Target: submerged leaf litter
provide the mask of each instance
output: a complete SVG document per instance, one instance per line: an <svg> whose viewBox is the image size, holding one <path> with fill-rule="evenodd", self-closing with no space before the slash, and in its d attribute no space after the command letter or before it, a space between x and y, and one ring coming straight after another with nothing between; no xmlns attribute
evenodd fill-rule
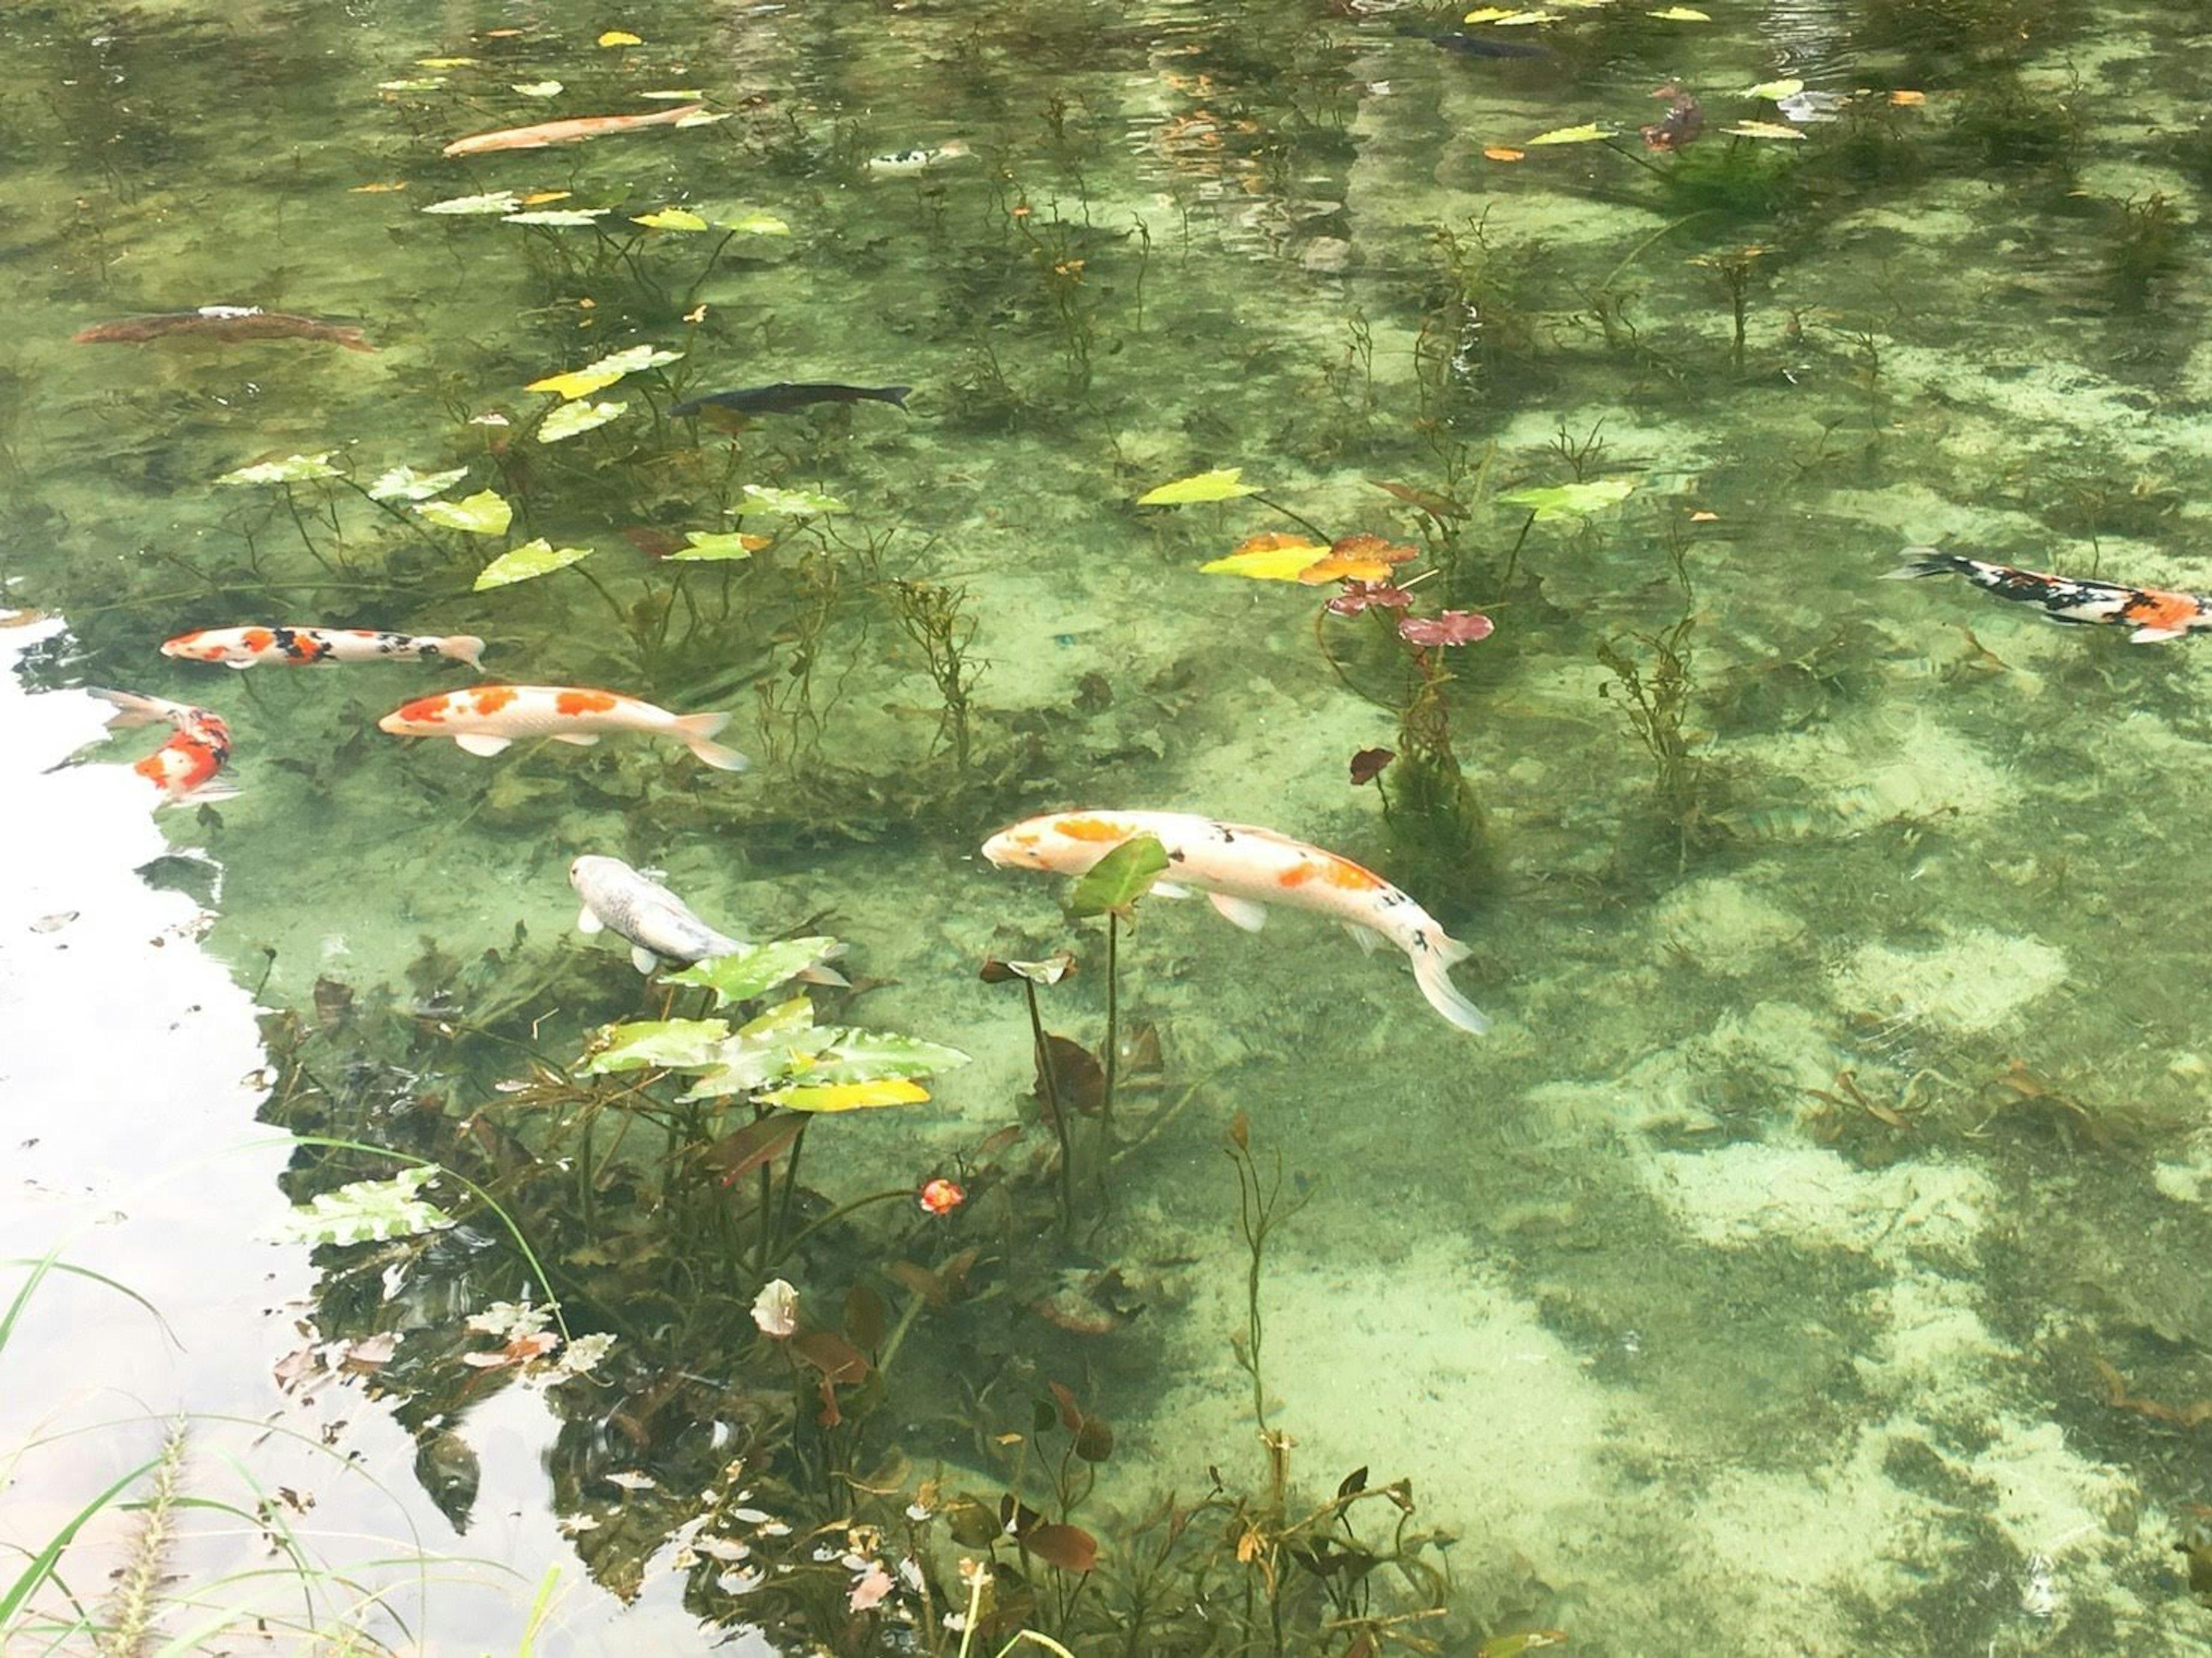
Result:
<svg viewBox="0 0 2212 1658"><path fill-rule="evenodd" d="M603 1600L547 1645L736 1632L778 1650L957 1651L957 1607L1119 1652L1155 1497L1206 1503L1193 1580L1291 1598L1291 1651L1336 1654L1410 1632L1465 1652L2202 1652L2212 1176L2202 946L2204 642L2061 627L1961 582L1884 583L1906 546L2180 596L2202 591L2207 90L2180 0L2092 18L2011 0L1462 10L1294 3L885 9L548 7L482 33L437 7L89 9L64 0L0 15L13 306L0 604L59 619L20 659L37 696L119 687L216 715L229 799L165 808L162 874L199 896L203 938L264 1010L267 1123L303 1137L283 1182L316 1287L264 1343L249 1285L224 1286L240 1350L290 1351L261 1407L341 1395L443 1552L499 1510L541 1527L522 1579L556 1564ZM1257 938L1155 891L1072 920L1065 883L991 870L975 853L1004 824L1064 808L1188 812L1311 841L1397 882L1474 954L1453 975L1494 1023L1479 1040L1437 1018L1395 950L1369 956L1286 906ZM377 730L403 704L507 684L617 691L670 718L726 712L751 771L711 770L668 741L419 743ZM570 860L592 852L647 870L744 950L654 979L574 930ZM416 660L219 673L159 650L173 635L252 625L483 638L481 680ZM0 1351L11 1396L58 1394L65 1355L24 1334ZM522 1384L539 1390L544 1464L488 1457ZM1249 1217L1279 1154L1260 1330L1247 1306ZM1141 1649L1225 1652L1227 1590ZM28 1145L26 1177L58 1192L104 1175ZM1407 1559L1379 1562L1397 1493L1413 1507ZM70 926L8 940L33 970Z"/></svg>

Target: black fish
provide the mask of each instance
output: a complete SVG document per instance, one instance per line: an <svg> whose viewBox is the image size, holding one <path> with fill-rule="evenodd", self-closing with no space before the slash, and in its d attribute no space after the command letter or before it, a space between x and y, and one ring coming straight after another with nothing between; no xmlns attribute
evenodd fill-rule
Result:
<svg viewBox="0 0 2212 1658"><path fill-rule="evenodd" d="M1532 43L1510 42L1461 31L1437 32L1407 23L1400 27L1399 33L1425 39L1440 48L1465 56L1497 58L1546 58L1556 55L1549 47Z"/></svg>
<svg viewBox="0 0 2212 1658"><path fill-rule="evenodd" d="M902 408L911 388L908 386L863 387L836 383L805 383L777 382L770 385L714 392L685 400L669 410L672 416L691 416L711 405L749 415L794 412L806 405L819 403L849 403L867 400L884 401Z"/></svg>

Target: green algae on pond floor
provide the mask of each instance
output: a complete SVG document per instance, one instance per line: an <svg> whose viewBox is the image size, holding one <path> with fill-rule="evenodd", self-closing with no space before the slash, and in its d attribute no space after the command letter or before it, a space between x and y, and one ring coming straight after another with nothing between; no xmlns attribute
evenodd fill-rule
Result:
<svg viewBox="0 0 2212 1658"><path fill-rule="evenodd" d="M2212 586L2191 550L2204 422L2203 82L2172 2L2055 21L2011 3L1571 8L1513 26L1292 3L721 9L94 9L57 0L0 16L0 187L19 283L6 366L4 599L67 619L24 665L33 689L112 684L210 706L233 726L239 799L160 821L220 871L205 944L270 1009L271 1122L435 1161L499 1198L574 1327L618 1337L598 1373L557 1385L552 1481L493 1490L456 1475L543 1331L466 1321L549 1291L467 1188L441 1180L461 1225L325 1256L313 1327L328 1341L401 1340L373 1384L456 1527L496 1505L560 1517L595 1582L787 1644L955 1651L960 1554L998 1552L1000 1643L1023 1620L1080 1651L1214 1652L1273 1607L1280 1651L1565 1631L1577 1651L2195 1650L2209 1637L2173 1543L2205 1491L2180 1436L2207 1375L2202 1000L2202 653L2048 628L1973 593L1875 581L1908 543L2136 584ZM1073 806L1175 810L1278 828L1397 877L1477 954L1457 971L1497 1028L1478 1043L1437 1021L1402 969L1285 914L1259 938L1150 902L1118 940L1110 1055L1103 937L973 855L1002 823ZM402 663L221 672L157 651L187 629L275 623L482 636L487 680L605 687L732 721L743 777L629 738L477 757L374 729L452 675ZM578 1067L599 1027L689 1019L790 1058L829 1029L900 1031L974 1056L919 1101L785 1131L765 1069L718 1100ZM569 861L593 851L656 870L702 914L747 938L836 936L852 982L720 1008L570 938ZM1482 613L1497 630L1415 687L1397 640L1316 629L1322 589L1204 574L1251 535L1285 530L1421 548L1419 613ZM88 325L216 305L362 324L372 353L292 338L72 344ZM980 966L1078 955L1042 1017L1118 1087L1111 1130L1037 1076L1036 1033ZM1304 1201L1254 1271L1221 1145L1237 1111ZM687 399L781 382L914 386L908 411L836 404L695 419ZM655 126L546 149L442 156L464 134L658 110ZM397 1173L391 1160L303 1145L291 1196ZM1642 148L1662 84L1703 106L1692 141ZM1458 857L1393 821L1441 779ZM1546 45L1550 56L1484 59L1422 37L1450 27ZM1140 505L1147 490L1237 466L1261 487ZM1265 1448L1235 1349L1260 1297ZM788 1349L750 1311L778 1274L799 1297ZM833 1043L834 1088L893 1084ZM1379 793L1352 785L1348 761L1395 745ZM931 1175L963 1189L949 1213L913 1200Z"/></svg>

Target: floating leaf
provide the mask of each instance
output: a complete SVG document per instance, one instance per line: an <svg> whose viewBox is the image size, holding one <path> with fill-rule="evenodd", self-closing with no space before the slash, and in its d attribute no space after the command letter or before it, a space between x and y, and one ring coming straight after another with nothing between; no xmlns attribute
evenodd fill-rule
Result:
<svg viewBox="0 0 2212 1658"><path fill-rule="evenodd" d="M295 454L282 460L253 465L222 475L214 483L229 486L284 484L342 476L340 470L328 464L335 452L323 452L312 456Z"/></svg>
<svg viewBox="0 0 2212 1658"><path fill-rule="evenodd" d="M1201 573L1235 574L1255 580L1298 581L1303 573L1329 550L1301 537L1271 533L1249 538L1232 554L1200 566Z"/></svg>
<svg viewBox="0 0 2212 1658"><path fill-rule="evenodd" d="M1078 881L1066 903L1070 914L1080 918L1113 912L1126 917L1137 900L1150 891L1156 879L1170 867L1167 854L1158 837L1148 834L1136 835L1109 851Z"/></svg>
<svg viewBox="0 0 2212 1658"><path fill-rule="evenodd" d="M633 95L643 100L677 102L690 102L703 98L705 94L702 89L690 88L687 89L659 89L642 91Z"/></svg>
<svg viewBox="0 0 2212 1658"><path fill-rule="evenodd" d="M1760 121L1745 120L1721 130L1733 136L1758 139L1802 140L1808 136L1797 128L1778 124Z"/></svg>
<svg viewBox="0 0 2212 1658"><path fill-rule="evenodd" d="M1556 21L1558 13L1542 10L1519 10L1498 7L1487 7L1467 14L1462 21L1472 24L1492 24L1501 27L1520 27Z"/></svg>
<svg viewBox="0 0 2212 1658"><path fill-rule="evenodd" d="M1801 78L1787 77L1755 85L1747 89L1743 94L1753 98L1778 100L1794 96L1803 90L1805 84Z"/></svg>
<svg viewBox="0 0 2212 1658"><path fill-rule="evenodd" d="M679 208L665 208L649 214L632 216L632 222L653 229L702 232L709 228L708 221L695 212Z"/></svg>
<svg viewBox="0 0 2212 1658"><path fill-rule="evenodd" d="M1395 751L1382 746L1358 750L1351 758L1349 764L1350 782L1355 786L1363 786L1381 774L1395 757Z"/></svg>
<svg viewBox="0 0 2212 1658"><path fill-rule="evenodd" d="M674 123L675 126L681 129L719 123L732 118L728 113L712 113L702 112L684 117Z"/></svg>
<svg viewBox="0 0 2212 1658"><path fill-rule="evenodd" d="M501 216L514 213L522 205L520 197L514 191L501 191L448 198L426 205L419 210L430 214L460 216Z"/></svg>
<svg viewBox="0 0 2212 1658"><path fill-rule="evenodd" d="M1018 1533L1015 1540L1020 1548L1057 1570L1086 1574L1094 1568L1098 1546L1091 1534L1078 1527L1049 1522L1028 1527Z"/></svg>
<svg viewBox="0 0 2212 1658"><path fill-rule="evenodd" d="M279 1222L270 1235L274 1240L319 1245L382 1242L451 1227L454 1219L433 1204L418 1198L419 1191L441 1172L436 1168L418 1165L386 1180L355 1181L317 1196Z"/></svg>
<svg viewBox="0 0 2212 1658"><path fill-rule="evenodd" d="M642 38L626 30L611 29L601 33L597 39L597 44L602 47L620 47L643 45Z"/></svg>
<svg viewBox="0 0 2212 1658"><path fill-rule="evenodd" d="M781 1153L805 1126L804 1116L786 1115L759 1118L706 1148L701 1155L702 1163L720 1175L726 1186Z"/></svg>
<svg viewBox="0 0 2212 1658"><path fill-rule="evenodd" d="M418 67L436 70L477 66L480 60L471 57L430 57L416 59Z"/></svg>
<svg viewBox="0 0 2212 1658"><path fill-rule="evenodd" d="M472 591L481 592L539 577L590 556L593 550L587 548L554 548L542 537L505 552L484 568L473 583Z"/></svg>
<svg viewBox="0 0 2212 1658"><path fill-rule="evenodd" d="M1546 487L1530 487L1500 493L1499 502L1531 510L1539 520L1584 516L1621 501L1636 489L1634 481L1624 478L1604 478L1582 483Z"/></svg>
<svg viewBox="0 0 2212 1658"><path fill-rule="evenodd" d="M512 508L507 501L489 489L457 501L429 501L415 505L414 511L430 523L473 534L495 535L505 533L512 519Z"/></svg>
<svg viewBox="0 0 2212 1658"><path fill-rule="evenodd" d="M707 987L714 993L717 1008L757 997L825 960L836 950L836 940L825 937L810 937L747 945L665 975L664 982Z"/></svg>
<svg viewBox="0 0 2212 1658"><path fill-rule="evenodd" d="M1583 125L1551 130L1523 141L1522 148L1529 148L1574 144L1603 141L1613 135L1608 129L1595 124Z"/></svg>
<svg viewBox="0 0 2212 1658"><path fill-rule="evenodd" d="M662 555L668 562L729 562L746 559L750 554L770 544L770 537L736 532L717 533L691 531L684 533L687 545Z"/></svg>
<svg viewBox="0 0 2212 1658"><path fill-rule="evenodd" d="M1486 146L1481 154L1487 159L1501 162L1516 162L1525 159L1525 153L1522 149L1505 145Z"/></svg>
<svg viewBox="0 0 2212 1658"><path fill-rule="evenodd" d="M526 83L514 83L511 89L520 95L538 99L548 99L557 95L564 89L563 83L556 79Z"/></svg>
<svg viewBox="0 0 2212 1658"><path fill-rule="evenodd" d="M1924 92L1909 89L1895 89L1889 93L1887 100L1892 106L1911 107L1924 105L1926 98Z"/></svg>
<svg viewBox="0 0 2212 1658"><path fill-rule="evenodd" d="M1310 585L1322 585L1333 580L1374 582L1387 579L1393 567L1417 556L1417 550L1410 545L1389 544L1382 536L1362 532L1338 538L1325 555L1300 572L1297 580Z"/></svg>
<svg viewBox="0 0 2212 1658"><path fill-rule="evenodd" d="M594 403L578 401L563 404L547 416L536 432L537 440L544 444L558 442L603 425L625 413L629 404L622 402Z"/></svg>
<svg viewBox="0 0 2212 1658"><path fill-rule="evenodd" d="M409 186L405 180L374 182L348 188L348 193L390 193L405 190Z"/></svg>
<svg viewBox="0 0 2212 1658"><path fill-rule="evenodd" d="M1401 616L1396 627L1400 635L1412 644L1426 647L1447 647L1477 641L1490 635L1495 626L1488 616L1477 612L1446 610L1432 616Z"/></svg>
<svg viewBox="0 0 2212 1658"><path fill-rule="evenodd" d="M1138 497L1138 505L1153 506L1193 504L1221 501L1258 493L1256 488L1241 483L1241 467L1209 471L1161 485Z"/></svg>
<svg viewBox="0 0 2212 1658"><path fill-rule="evenodd" d="M798 1078L810 1083L840 1084L918 1078L969 1063L969 1055L954 1048L905 1035L849 1028L832 1027L808 1032L800 1039L807 1056Z"/></svg>
<svg viewBox="0 0 2212 1658"><path fill-rule="evenodd" d="M409 466L402 465L386 471L369 486L367 492L372 500L421 501L442 492L465 478L469 469L465 467L443 472L427 474L418 472Z"/></svg>
<svg viewBox="0 0 2212 1658"><path fill-rule="evenodd" d="M1650 11L1646 15L1662 21L1705 22L1712 21L1709 14L1692 8L1682 6L1673 6L1662 9Z"/></svg>
<svg viewBox="0 0 2212 1658"><path fill-rule="evenodd" d="M387 81L376 83L379 90L395 93L422 93L441 89L447 85L446 78L440 76Z"/></svg>
<svg viewBox="0 0 2212 1658"><path fill-rule="evenodd" d="M908 1080L890 1079L865 1083L793 1085L763 1093L760 1100L799 1112L830 1113L923 1102L930 1097L927 1090Z"/></svg>
<svg viewBox="0 0 2212 1658"><path fill-rule="evenodd" d="M808 491L748 484L742 487L748 509L794 516L842 513L851 510L842 501L826 495Z"/></svg>
<svg viewBox="0 0 2212 1658"><path fill-rule="evenodd" d="M574 210L555 209L506 214L503 217L503 222L532 226L565 227L588 226L610 210Z"/></svg>
<svg viewBox="0 0 2212 1658"><path fill-rule="evenodd" d="M714 222L719 228L745 234L786 236L792 234L791 226L782 219L767 212L756 210L738 210L731 216L716 218Z"/></svg>
<svg viewBox="0 0 2212 1658"><path fill-rule="evenodd" d="M714 1064L718 1046L728 1034L727 1022L720 1019L673 1019L622 1023L606 1027L576 1068L580 1074L593 1075L651 1067L684 1069L702 1068Z"/></svg>

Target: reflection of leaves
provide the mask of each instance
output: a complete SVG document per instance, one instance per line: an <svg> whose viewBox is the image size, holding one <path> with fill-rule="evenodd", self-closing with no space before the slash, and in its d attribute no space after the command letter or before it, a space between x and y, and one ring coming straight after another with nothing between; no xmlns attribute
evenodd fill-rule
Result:
<svg viewBox="0 0 2212 1658"><path fill-rule="evenodd" d="M416 1193L441 1171L434 1167L418 1165L386 1180L356 1181L317 1196L278 1223L272 1234L274 1240L319 1245L383 1242L447 1228L454 1224L453 1218Z"/></svg>
<svg viewBox="0 0 2212 1658"><path fill-rule="evenodd" d="M1528 508L1540 521L1561 518L1585 516L1622 501L1637 488L1633 480L1623 478L1604 478L1556 486L1525 488L1503 492L1497 498L1501 503Z"/></svg>
<svg viewBox="0 0 2212 1658"><path fill-rule="evenodd" d="M1079 918L1110 913L1127 917L1137 900L1151 890L1155 880L1170 868L1170 861L1162 842L1155 835L1139 834L1109 851L1078 881L1066 903L1071 914Z"/></svg>
<svg viewBox="0 0 2212 1658"><path fill-rule="evenodd" d="M481 592L542 576L590 556L593 550L587 548L554 548L542 537L505 552L485 568L474 582L471 591Z"/></svg>
<svg viewBox="0 0 2212 1658"><path fill-rule="evenodd" d="M805 490L782 489L747 483L743 488L747 509L796 516L842 513L850 510L843 501L830 495Z"/></svg>
<svg viewBox="0 0 2212 1658"><path fill-rule="evenodd" d="M753 945L740 944L734 951L709 958L684 969L665 975L665 982L708 987L715 993L717 1008L757 997L829 957L837 943L829 937L808 937Z"/></svg>
<svg viewBox="0 0 2212 1658"><path fill-rule="evenodd" d="M507 501L494 491L483 490L458 501L430 501L415 505L414 511L430 523L473 534L491 535L503 534L512 520L512 507Z"/></svg>
<svg viewBox="0 0 2212 1658"><path fill-rule="evenodd" d="M431 474L420 473L409 466L402 465L386 471L368 487L369 498L378 501L405 500L410 501L422 501L439 494L467 477L466 467Z"/></svg>
<svg viewBox="0 0 2212 1658"><path fill-rule="evenodd" d="M715 533L692 531L685 533L685 546L665 552L661 556L669 562L726 562L741 560L771 543L769 537L741 533Z"/></svg>
<svg viewBox="0 0 2212 1658"><path fill-rule="evenodd" d="M680 1069L702 1068L715 1063L717 1046L729 1035L727 1022L719 1019L675 1019L623 1023L607 1027L577 1068L581 1074L592 1075L655 1066Z"/></svg>
<svg viewBox="0 0 2212 1658"><path fill-rule="evenodd" d="M295 454L283 459L246 466L220 476L215 481L218 485L234 486L284 484L342 476L340 470L329 464L335 452L323 452L312 456Z"/></svg>
<svg viewBox="0 0 2212 1658"><path fill-rule="evenodd" d="M538 441L547 444L561 441L610 422L627 411L628 404L623 402L591 403L580 400L562 404L549 414L535 432Z"/></svg>
<svg viewBox="0 0 2212 1658"><path fill-rule="evenodd" d="M1137 498L1137 504L1149 506L1193 504L1216 501L1256 494L1256 488L1241 483L1241 467L1208 471L1158 486Z"/></svg>

